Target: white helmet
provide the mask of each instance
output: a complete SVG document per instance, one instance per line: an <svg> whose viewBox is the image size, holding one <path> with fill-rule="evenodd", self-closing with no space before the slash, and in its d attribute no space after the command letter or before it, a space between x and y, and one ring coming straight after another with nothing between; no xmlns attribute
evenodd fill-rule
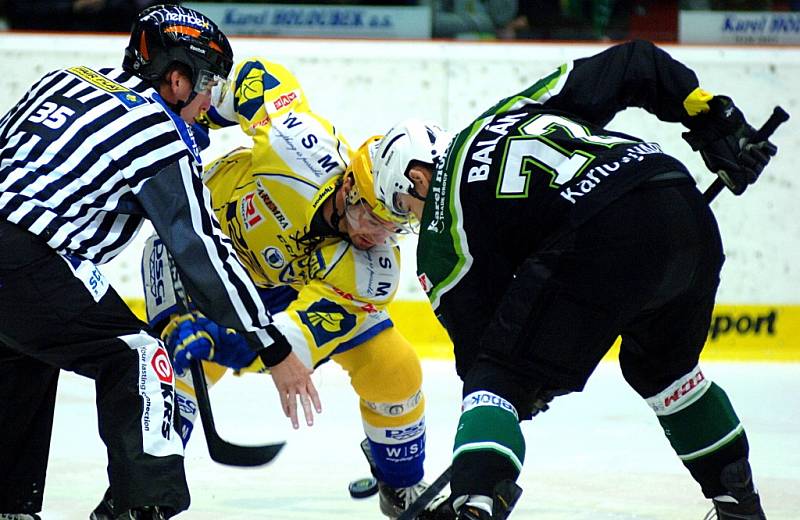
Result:
<svg viewBox="0 0 800 520"><path fill-rule="evenodd" d="M375 194L378 200L397 217L407 220L411 217L407 209L399 208L396 203L398 194L408 193L420 199L414 188L413 183L407 173L414 162L420 162L434 169L442 159L446 148L453 136L434 123L417 119L406 119L392 127L379 143L376 154L372 157Z"/></svg>

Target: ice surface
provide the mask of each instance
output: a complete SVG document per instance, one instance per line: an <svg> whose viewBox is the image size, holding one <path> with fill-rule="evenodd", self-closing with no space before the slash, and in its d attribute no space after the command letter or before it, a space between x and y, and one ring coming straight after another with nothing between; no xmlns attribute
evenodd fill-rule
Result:
<svg viewBox="0 0 800 520"><path fill-rule="evenodd" d="M528 452L520 482L524 492L512 519L551 520L700 520L710 506L671 450L652 411L623 381L616 362L601 363L583 393L557 398L549 411L524 424ZM275 390L268 376L225 377L210 393L220 434L228 440L252 444L286 439L288 445L272 464L252 470L220 466L209 459L199 424L186 452L187 473L192 494L192 508L177 517L186 520L255 519L299 520L380 519L376 497L358 501L351 499L346 488L351 479L369 475L359 447L362 433L357 400L343 371L333 363L320 367L314 377L325 408L313 427L294 431L280 411ZM748 433L755 476L769 520L794 520L800 517L800 364L748 364L704 362L704 373L727 391ZM45 520L85 520L106 488L106 451L98 436L92 382L70 373L61 374L43 516ZM427 361L423 363L427 403L428 437L426 476L431 482L448 463L460 405L460 385L451 362Z"/></svg>

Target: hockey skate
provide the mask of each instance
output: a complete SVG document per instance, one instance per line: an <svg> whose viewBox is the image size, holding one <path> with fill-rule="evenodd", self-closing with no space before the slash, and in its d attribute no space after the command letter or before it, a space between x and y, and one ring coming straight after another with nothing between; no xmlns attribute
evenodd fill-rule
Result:
<svg viewBox="0 0 800 520"><path fill-rule="evenodd" d="M158 506L149 506L140 508L136 508L117 515L115 515L113 499L109 487L106 491L103 498L100 503L90 515L89 520L165 520L172 516Z"/></svg>
<svg viewBox="0 0 800 520"><path fill-rule="evenodd" d="M482 509L473 507L463 507L459 512L457 520L492 520L492 516L488 513Z"/></svg>
<svg viewBox="0 0 800 520"><path fill-rule="evenodd" d="M422 481L413 486L402 488L392 488L379 481L379 504L381 512L386 516L392 519L398 518L427 488L428 484ZM431 500L423 511L417 515L417 519L422 520L434 520L443 518L438 510L440 506L447 500L446 496L439 494Z"/></svg>
<svg viewBox="0 0 800 520"><path fill-rule="evenodd" d="M503 480L495 485L492 500L493 513L491 514L480 508L468 505L460 506L456 520L506 520L512 511L523 490L513 480Z"/></svg>
<svg viewBox="0 0 800 520"><path fill-rule="evenodd" d="M751 469L746 459L741 459L723 468L720 479L722 483L729 492L728 496L713 498L713 507L703 520L767 520L761 505L759 496L753 483Z"/></svg>

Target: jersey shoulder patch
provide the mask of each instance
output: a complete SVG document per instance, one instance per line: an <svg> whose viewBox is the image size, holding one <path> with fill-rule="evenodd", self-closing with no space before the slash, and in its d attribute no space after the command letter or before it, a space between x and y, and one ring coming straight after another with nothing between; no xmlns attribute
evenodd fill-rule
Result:
<svg viewBox="0 0 800 520"><path fill-rule="evenodd" d="M90 68L83 66L78 66L67 69L68 72L97 88L106 92L117 98L123 105L129 109L146 104L147 100L143 96L95 71Z"/></svg>
<svg viewBox="0 0 800 520"><path fill-rule="evenodd" d="M264 92L272 89L279 85L280 81L275 77L267 72L265 65L257 60L251 60L244 63L237 73L235 82L237 86L234 99L234 107L235 111L251 121L258 111L263 105L263 100Z"/></svg>

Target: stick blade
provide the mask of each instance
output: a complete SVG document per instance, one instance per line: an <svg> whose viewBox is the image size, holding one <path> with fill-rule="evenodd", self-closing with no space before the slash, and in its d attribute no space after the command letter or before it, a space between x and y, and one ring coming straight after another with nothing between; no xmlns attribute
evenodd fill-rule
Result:
<svg viewBox="0 0 800 520"><path fill-rule="evenodd" d="M246 446L231 443L221 438L217 431L211 407L207 384L202 366L199 360L192 360L190 367L202 425L210 458L216 462L221 464L240 467L253 467L265 465L273 460L284 446L285 442L264 445Z"/></svg>
<svg viewBox="0 0 800 520"><path fill-rule="evenodd" d="M211 459L220 464L239 467L255 467L264 465L269 463L277 456L284 446L285 442L273 444L254 446L247 446L235 445L218 438L218 442L211 442L207 439L208 450Z"/></svg>

